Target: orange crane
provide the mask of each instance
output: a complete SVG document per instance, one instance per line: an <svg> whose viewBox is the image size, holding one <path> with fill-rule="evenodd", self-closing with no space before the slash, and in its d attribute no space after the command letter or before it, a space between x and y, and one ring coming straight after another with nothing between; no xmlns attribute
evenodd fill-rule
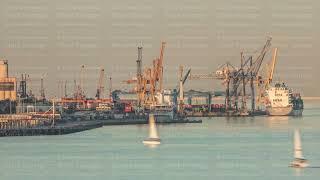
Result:
<svg viewBox="0 0 320 180"><path fill-rule="evenodd" d="M164 51L166 43L167 42L162 42L161 44L160 55L158 59L157 59L155 64L156 66L154 70L155 72L155 78L156 78L155 80L159 82L159 87L157 91L160 92L164 91L163 90L163 65Z"/></svg>
<svg viewBox="0 0 320 180"><path fill-rule="evenodd" d="M146 68L142 71L142 47L138 47L137 73L136 77L131 79L132 80L123 81L129 84L136 84L136 87L135 92L137 93L138 99L138 107L149 107L153 105L155 105L155 97L156 93L161 93L163 90L163 67L164 51L166 43L167 42L162 42L161 44L160 53L159 57L153 60L153 63L151 67Z"/></svg>
<svg viewBox="0 0 320 180"><path fill-rule="evenodd" d="M266 74L266 78L261 78L263 77L259 76L260 79L257 79L257 83L256 85L258 90L257 99L257 103L261 105L261 104L265 103L265 92L268 87L269 87L273 80L274 73L277 60L278 48L274 48L272 58L270 63L267 63L267 67L266 65L267 70Z"/></svg>
<svg viewBox="0 0 320 180"><path fill-rule="evenodd" d="M271 66L268 76L268 78L265 83L265 88L267 88L272 82L274 73L275 67L277 60L277 55L278 49L276 48L274 48L273 53L271 64Z"/></svg>
<svg viewBox="0 0 320 180"><path fill-rule="evenodd" d="M146 82L144 82L145 85L149 84L149 88L145 87L145 91L148 91L146 100L145 104L148 106L156 105L155 98L156 93L162 93L163 89L163 67L164 51L166 43L167 42L162 42L161 44L160 53L159 57L153 61L153 67L151 68L147 68L146 72L145 73Z"/></svg>

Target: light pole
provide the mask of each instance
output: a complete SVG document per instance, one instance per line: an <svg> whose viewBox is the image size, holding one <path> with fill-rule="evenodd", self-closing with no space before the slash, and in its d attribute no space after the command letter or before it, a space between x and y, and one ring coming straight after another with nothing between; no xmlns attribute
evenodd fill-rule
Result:
<svg viewBox="0 0 320 180"><path fill-rule="evenodd" d="M10 107L10 114L12 114L12 101L10 99L9 101L10 105L9 103Z"/></svg>
<svg viewBox="0 0 320 180"><path fill-rule="evenodd" d="M55 100L53 97L52 101L53 105L52 109L53 107L53 112L52 116L53 120L52 123L52 127L56 126L55 125Z"/></svg>
<svg viewBox="0 0 320 180"><path fill-rule="evenodd" d="M21 113L21 98L20 94L18 94L19 100L19 107L20 105L19 112L17 113Z"/></svg>

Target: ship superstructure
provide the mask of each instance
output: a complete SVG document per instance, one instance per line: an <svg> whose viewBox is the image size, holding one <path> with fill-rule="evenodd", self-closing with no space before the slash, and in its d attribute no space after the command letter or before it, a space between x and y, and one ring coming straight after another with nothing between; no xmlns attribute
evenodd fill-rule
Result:
<svg viewBox="0 0 320 180"><path fill-rule="evenodd" d="M275 85L270 87L266 90L267 98L267 102L266 111L268 115L275 116L298 116L302 115L303 109L303 101L301 98L300 94L296 93L294 94L291 89L289 89L287 85L284 83L276 83Z"/></svg>

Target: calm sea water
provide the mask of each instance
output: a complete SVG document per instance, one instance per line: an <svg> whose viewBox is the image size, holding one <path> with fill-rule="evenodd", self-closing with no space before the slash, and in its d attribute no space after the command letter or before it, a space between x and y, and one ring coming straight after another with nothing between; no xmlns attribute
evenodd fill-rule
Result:
<svg viewBox="0 0 320 180"><path fill-rule="evenodd" d="M21 180L42 180L46 179L53 180L121 179L125 180L132 179L146 180L169 179L181 180L190 179L235 179L239 180L258 179L320 179L320 169L304 169L299 171L287 167L293 157L293 131L296 127L301 129L304 154L312 166L320 166L320 102L306 102L306 107L303 117L298 118L290 117L265 117L243 118L220 118L204 119L204 124L192 124L162 125L158 128L163 142L158 148L151 148L143 146L142 141L148 135L147 126L143 125L135 126L111 126L70 135L45 137L20 137L0 138L0 179Z"/></svg>

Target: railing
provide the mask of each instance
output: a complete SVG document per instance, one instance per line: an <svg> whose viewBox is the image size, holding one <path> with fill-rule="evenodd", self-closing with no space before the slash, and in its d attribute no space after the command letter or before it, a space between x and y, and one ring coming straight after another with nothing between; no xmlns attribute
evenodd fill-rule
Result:
<svg viewBox="0 0 320 180"><path fill-rule="evenodd" d="M47 117L38 117L31 115L0 115L0 129L4 130L7 129L14 129L29 128L38 127L45 124L46 123L50 123L52 119Z"/></svg>

